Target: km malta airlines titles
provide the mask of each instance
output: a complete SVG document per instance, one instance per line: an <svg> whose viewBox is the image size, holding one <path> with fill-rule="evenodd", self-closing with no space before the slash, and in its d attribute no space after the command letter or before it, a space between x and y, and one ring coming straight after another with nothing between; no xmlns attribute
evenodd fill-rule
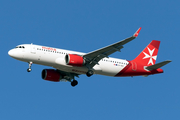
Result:
<svg viewBox="0 0 180 120"><path fill-rule="evenodd" d="M19 45L9 51L8 54L13 58L25 62L29 63L29 67L27 70L29 73L32 69L31 68L32 64L36 64L53 67L53 69L44 69L41 74L42 79L55 82L64 81L69 81L73 87L77 85L78 81L74 79L80 75L85 74L89 77L95 74L116 77L131 76L147 76L149 75L163 73L162 67L172 61L168 60L159 63L155 63L157 57L160 41L152 40L149 44L135 59L130 61L116 58L108 57L113 53L121 50L125 44L131 41L137 37L141 29L140 27L134 34L134 35L130 37L118 42L99 49L88 53L77 52L73 51L44 46L32 44L25 44Z"/></svg>

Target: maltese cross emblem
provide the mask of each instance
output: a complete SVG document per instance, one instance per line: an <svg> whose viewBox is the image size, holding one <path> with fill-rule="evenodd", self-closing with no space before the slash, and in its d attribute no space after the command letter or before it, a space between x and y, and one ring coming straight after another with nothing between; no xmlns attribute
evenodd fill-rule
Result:
<svg viewBox="0 0 180 120"><path fill-rule="evenodd" d="M149 58L148 66L149 64L153 64L151 65L155 64L153 62L153 58L156 62L157 55L154 55L153 57L153 55L155 48L152 50L150 50L147 46L147 48L149 52L149 54L148 54L144 52L143 52L145 56L143 59L148 59Z"/></svg>

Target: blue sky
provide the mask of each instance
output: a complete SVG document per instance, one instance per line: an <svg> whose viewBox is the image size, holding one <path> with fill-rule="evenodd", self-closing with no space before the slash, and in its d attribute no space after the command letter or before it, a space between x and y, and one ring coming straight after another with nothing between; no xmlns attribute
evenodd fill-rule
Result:
<svg viewBox="0 0 180 120"><path fill-rule="evenodd" d="M177 0L151 0L147 1L139 0L110 0L93 0L89 1L83 0L60 0L54 0L50 1L44 0L28 1L18 0L14 1L9 0L5 1L0 1L0 23L1 65L0 74L1 72L0 89L0 120L10 120L14 119L23 120L37 120L41 119L46 120L73 120L77 119L90 120L107 120L111 119L136 120L167 120L171 119L176 120L180 120L180 90L179 86L180 82L179 77L179 53L180 49L179 44L180 13L179 6L180 2ZM116 53L110 56L130 60L134 59L145 47L152 40L160 40L161 42L157 62L168 60L174 61L162 68L166 71L162 74L145 77L110 77L95 75L89 78L84 75L80 76L78 86L73 88L68 82L55 83L47 81L41 80L41 71L45 68L50 68L48 67L33 64L31 73L27 73L28 64L23 62L18 61L8 56L7 52L17 45L25 43L31 43L78 51L85 52L89 52L100 48L131 36L139 27L143 27L137 39L125 45L121 52Z"/></svg>

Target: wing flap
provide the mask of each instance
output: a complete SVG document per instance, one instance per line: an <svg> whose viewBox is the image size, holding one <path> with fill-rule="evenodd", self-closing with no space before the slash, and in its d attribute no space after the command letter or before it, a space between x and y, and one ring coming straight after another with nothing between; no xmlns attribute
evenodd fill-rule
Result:
<svg viewBox="0 0 180 120"><path fill-rule="evenodd" d="M148 71L154 70L160 68L165 65L171 62L171 60L167 60L162 62L146 67L145 69L150 70Z"/></svg>

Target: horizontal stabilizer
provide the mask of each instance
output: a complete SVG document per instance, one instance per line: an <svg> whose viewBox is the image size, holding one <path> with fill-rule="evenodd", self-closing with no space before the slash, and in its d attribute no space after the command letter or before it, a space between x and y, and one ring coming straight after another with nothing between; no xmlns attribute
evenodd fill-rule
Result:
<svg viewBox="0 0 180 120"><path fill-rule="evenodd" d="M160 68L165 65L171 62L171 60L167 60L162 62L146 67L145 69L150 70L148 71L154 70Z"/></svg>

